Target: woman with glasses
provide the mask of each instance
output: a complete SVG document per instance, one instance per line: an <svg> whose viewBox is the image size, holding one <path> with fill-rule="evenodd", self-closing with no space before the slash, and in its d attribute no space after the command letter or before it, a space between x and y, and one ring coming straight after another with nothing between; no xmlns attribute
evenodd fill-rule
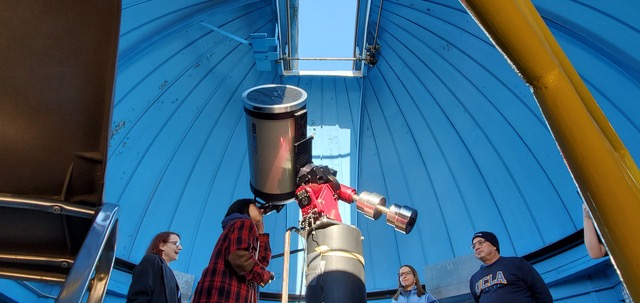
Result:
<svg viewBox="0 0 640 303"><path fill-rule="evenodd" d="M232 203L222 221L222 232L214 248L208 265L204 270L195 290L192 302L197 303L201 302L206 303L212 302L219 303L242 303L257 302L257 285L264 286L273 279L273 274L266 269L270 261L271 253L268 234L264 232L263 218L265 211L259 208L254 199L240 199Z"/></svg>
<svg viewBox="0 0 640 303"><path fill-rule="evenodd" d="M411 265L404 265L400 267L398 275L398 290L391 302L394 303L438 303L438 300L436 299L423 288L416 271Z"/></svg>
<svg viewBox="0 0 640 303"><path fill-rule="evenodd" d="M146 254L133 271L132 279L127 296L127 303L146 302L158 302L175 303L180 302L181 298L180 288L173 272L168 266L170 262L177 260L182 247L180 241L180 237L177 233L166 231L158 234L152 239L151 243L146 252Z"/></svg>

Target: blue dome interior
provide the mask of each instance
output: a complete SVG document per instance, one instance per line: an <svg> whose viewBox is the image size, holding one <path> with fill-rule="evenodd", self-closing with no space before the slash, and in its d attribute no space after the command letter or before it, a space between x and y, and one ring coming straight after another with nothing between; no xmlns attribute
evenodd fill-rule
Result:
<svg viewBox="0 0 640 303"><path fill-rule="evenodd" d="M590 260L582 244L582 199L530 90L459 2L440 0L400 0L372 1L368 29L378 28L376 64L366 66L361 76L284 75L275 68L268 71L258 68L255 49L246 43L255 32L273 38L278 21L276 0L196 1L155 1L123 0L117 65L103 200L120 206L116 257L122 262L138 263L154 234L167 229L179 233L184 247L179 260L170 265L174 270L199 277L221 232L220 222L230 203L239 198L253 197L249 187L249 169L242 92L262 84L289 84L307 91L308 133L313 135L313 162L336 169L340 182L358 190L380 193L390 202L414 207L420 214L413 231L406 235L395 231L382 220L371 221L344 202L340 207L344 221L359 228L364 236L365 278L371 301L388 302L388 294L397 287L396 272L403 263L418 268L427 287L456 284L451 277L436 279L446 264L466 266L465 272L476 268L469 245L474 231L491 230L499 237L502 255L523 256L533 263L548 284L557 302L613 302L620 299L620 281L609 258ZM533 0L537 9L633 157L640 158L640 54L640 6L634 1L613 2ZM298 225L300 209L292 202L281 211L265 217L273 253L282 253L286 228ZM105 302L124 302L131 276L126 271L114 269ZM0 280L0 293L9 298L31 298L33 302L50 300L13 281ZM288 293L297 294L302 290L303 255L293 256ZM275 258L268 268L282 278L282 258ZM278 278L262 292L276 294L282 292ZM56 285L36 284L42 292L56 294ZM292 247L301 248L304 242L294 237ZM452 302L465 302L448 292Z"/></svg>

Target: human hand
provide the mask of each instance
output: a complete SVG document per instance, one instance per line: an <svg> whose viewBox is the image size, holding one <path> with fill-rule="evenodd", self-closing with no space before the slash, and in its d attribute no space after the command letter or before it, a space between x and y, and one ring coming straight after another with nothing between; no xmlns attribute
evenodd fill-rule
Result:
<svg viewBox="0 0 640 303"><path fill-rule="evenodd" d="M260 284L261 287L263 287L267 284L275 280L275 276L273 272L268 272L270 276L269 275L269 280Z"/></svg>
<svg viewBox="0 0 640 303"><path fill-rule="evenodd" d="M255 224L258 234L263 234L264 232L264 224L262 219L260 222L256 223Z"/></svg>

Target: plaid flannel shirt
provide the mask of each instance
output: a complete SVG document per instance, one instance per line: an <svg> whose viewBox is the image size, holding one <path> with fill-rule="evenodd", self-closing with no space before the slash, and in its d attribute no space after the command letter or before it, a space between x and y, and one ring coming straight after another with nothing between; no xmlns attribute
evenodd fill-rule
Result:
<svg viewBox="0 0 640 303"><path fill-rule="evenodd" d="M268 234L258 234L254 223L249 219L242 218L235 220L226 226L217 242L212 254L209 264L204 270L195 290L194 296L191 302L196 303L202 302L221 303L250 303L257 302L257 285L265 284L269 281L271 274L267 269L271 256L271 252ZM257 261L251 270L243 275L236 273L227 260L231 251L242 250L248 251Z"/></svg>

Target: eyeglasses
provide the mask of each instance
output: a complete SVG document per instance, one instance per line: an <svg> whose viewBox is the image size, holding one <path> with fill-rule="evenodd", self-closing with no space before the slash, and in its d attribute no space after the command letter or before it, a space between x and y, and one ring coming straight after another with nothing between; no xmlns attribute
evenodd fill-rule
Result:
<svg viewBox="0 0 640 303"><path fill-rule="evenodd" d="M412 276L414 274L410 271L406 271L408 272L402 272L398 274L398 278L399 277L410 276L408 275Z"/></svg>
<svg viewBox="0 0 640 303"><path fill-rule="evenodd" d="M181 246L181 241L177 240L179 241L169 241L165 243L168 243L173 244L177 247Z"/></svg>
<svg viewBox="0 0 640 303"><path fill-rule="evenodd" d="M486 243L488 241L482 240L480 240L470 245L470 247L472 250L475 249L476 246L480 246Z"/></svg>

